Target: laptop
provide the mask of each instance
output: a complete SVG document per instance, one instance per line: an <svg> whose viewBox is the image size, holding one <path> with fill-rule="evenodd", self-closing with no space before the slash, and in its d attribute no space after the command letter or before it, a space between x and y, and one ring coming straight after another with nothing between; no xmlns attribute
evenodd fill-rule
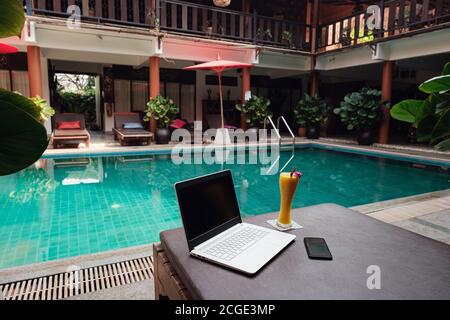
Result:
<svg viewBox="0 0 450 320"><path fill-rule="evenodd" d="M260 269L294 240L296 236L259 226L243 223L241 217L234 186L231 171L227 170L221 172L182 182L176 184L175 188L178 200L189 249L191 255L250 275L257 273Z"/></svg>

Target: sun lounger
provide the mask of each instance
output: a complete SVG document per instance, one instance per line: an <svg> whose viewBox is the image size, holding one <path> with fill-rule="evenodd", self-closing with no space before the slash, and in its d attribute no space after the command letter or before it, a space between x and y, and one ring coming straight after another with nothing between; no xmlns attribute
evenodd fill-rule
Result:
<svg viewBox="0 0 450 320"><path fill-rule="evenodd" d="M54 115L53 118L53 126L54 130L51 137L51 142L54 148L57 148L61 145L77 145L84 142L86 147L90 147L90 134L86 129L84 115L80 114L66 113Z"/></svg>
<svg viewBox="0 0 450 320"><path fill-rule="evenodd" d="M150 144L154 138L154 134L144 129L139 114L135 113L114 113L114 126L113 131L115 139L120 141L121 146L127 145L130 142L144 142Z"/></svg>

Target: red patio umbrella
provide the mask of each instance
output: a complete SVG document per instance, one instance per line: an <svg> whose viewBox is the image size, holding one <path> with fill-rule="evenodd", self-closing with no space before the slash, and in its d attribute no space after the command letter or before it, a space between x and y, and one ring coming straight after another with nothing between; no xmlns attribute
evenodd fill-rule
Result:
<svg viewBox="0 0 450 320"><path fill-rule="evenodd" d="M226 69L249 68L253 66L252 64L243 63L239 62L225 60L221 60L220 56L218 56L217 60L196 65L184 68L186 70L213 70L217 73L219 82L219 89L220 101L221 111L222 129L225 129L224 118L223 100L222 85L222 72Z"/></svg>
<svg viewBox="0 0 450 320"><path fill-rule="evenodd" d="M19 49L13 46L2 43L0 43L0 54L8 54L17 53Z"/></svg>

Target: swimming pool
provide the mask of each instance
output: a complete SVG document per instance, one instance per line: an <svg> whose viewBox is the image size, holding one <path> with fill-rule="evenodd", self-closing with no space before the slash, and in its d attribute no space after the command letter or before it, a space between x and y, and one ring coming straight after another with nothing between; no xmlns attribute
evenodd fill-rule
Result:
<svg viewBox="0 0 450 320"><path fill-rule="evenodd" d="M42 169L30 168L14 175L0 178L0 268L4 268L147 244L158 241L160 231L181 226L173 184L178 181L226 169L232 170L241 211L245 215L255 215L279 210L278 176L260 176L260 165L174 165L169 155L149 155L67 159L45 159L41 161ZM288 168L295 167L304 173L293 206L300 207L323 203L335 203L345 206L353 206L450 188L450 171L420 168L410 163L311 148L301 148L295 150L295 156ZM291 152L282 152L280 163L285 163L291 156Z"/></svg>

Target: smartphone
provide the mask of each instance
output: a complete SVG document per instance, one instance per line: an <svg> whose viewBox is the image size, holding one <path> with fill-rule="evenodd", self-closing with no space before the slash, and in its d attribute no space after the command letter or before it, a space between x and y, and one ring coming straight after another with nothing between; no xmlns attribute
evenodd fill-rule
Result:
<svg viewBox="0 0 450 320"><path fill-rule="evenodd" d="M307 253L310 259L321 260L331 260L333 259L330 251L326 243L325 239L321 238L304 238L305 248L306 246Z"/></svg>

